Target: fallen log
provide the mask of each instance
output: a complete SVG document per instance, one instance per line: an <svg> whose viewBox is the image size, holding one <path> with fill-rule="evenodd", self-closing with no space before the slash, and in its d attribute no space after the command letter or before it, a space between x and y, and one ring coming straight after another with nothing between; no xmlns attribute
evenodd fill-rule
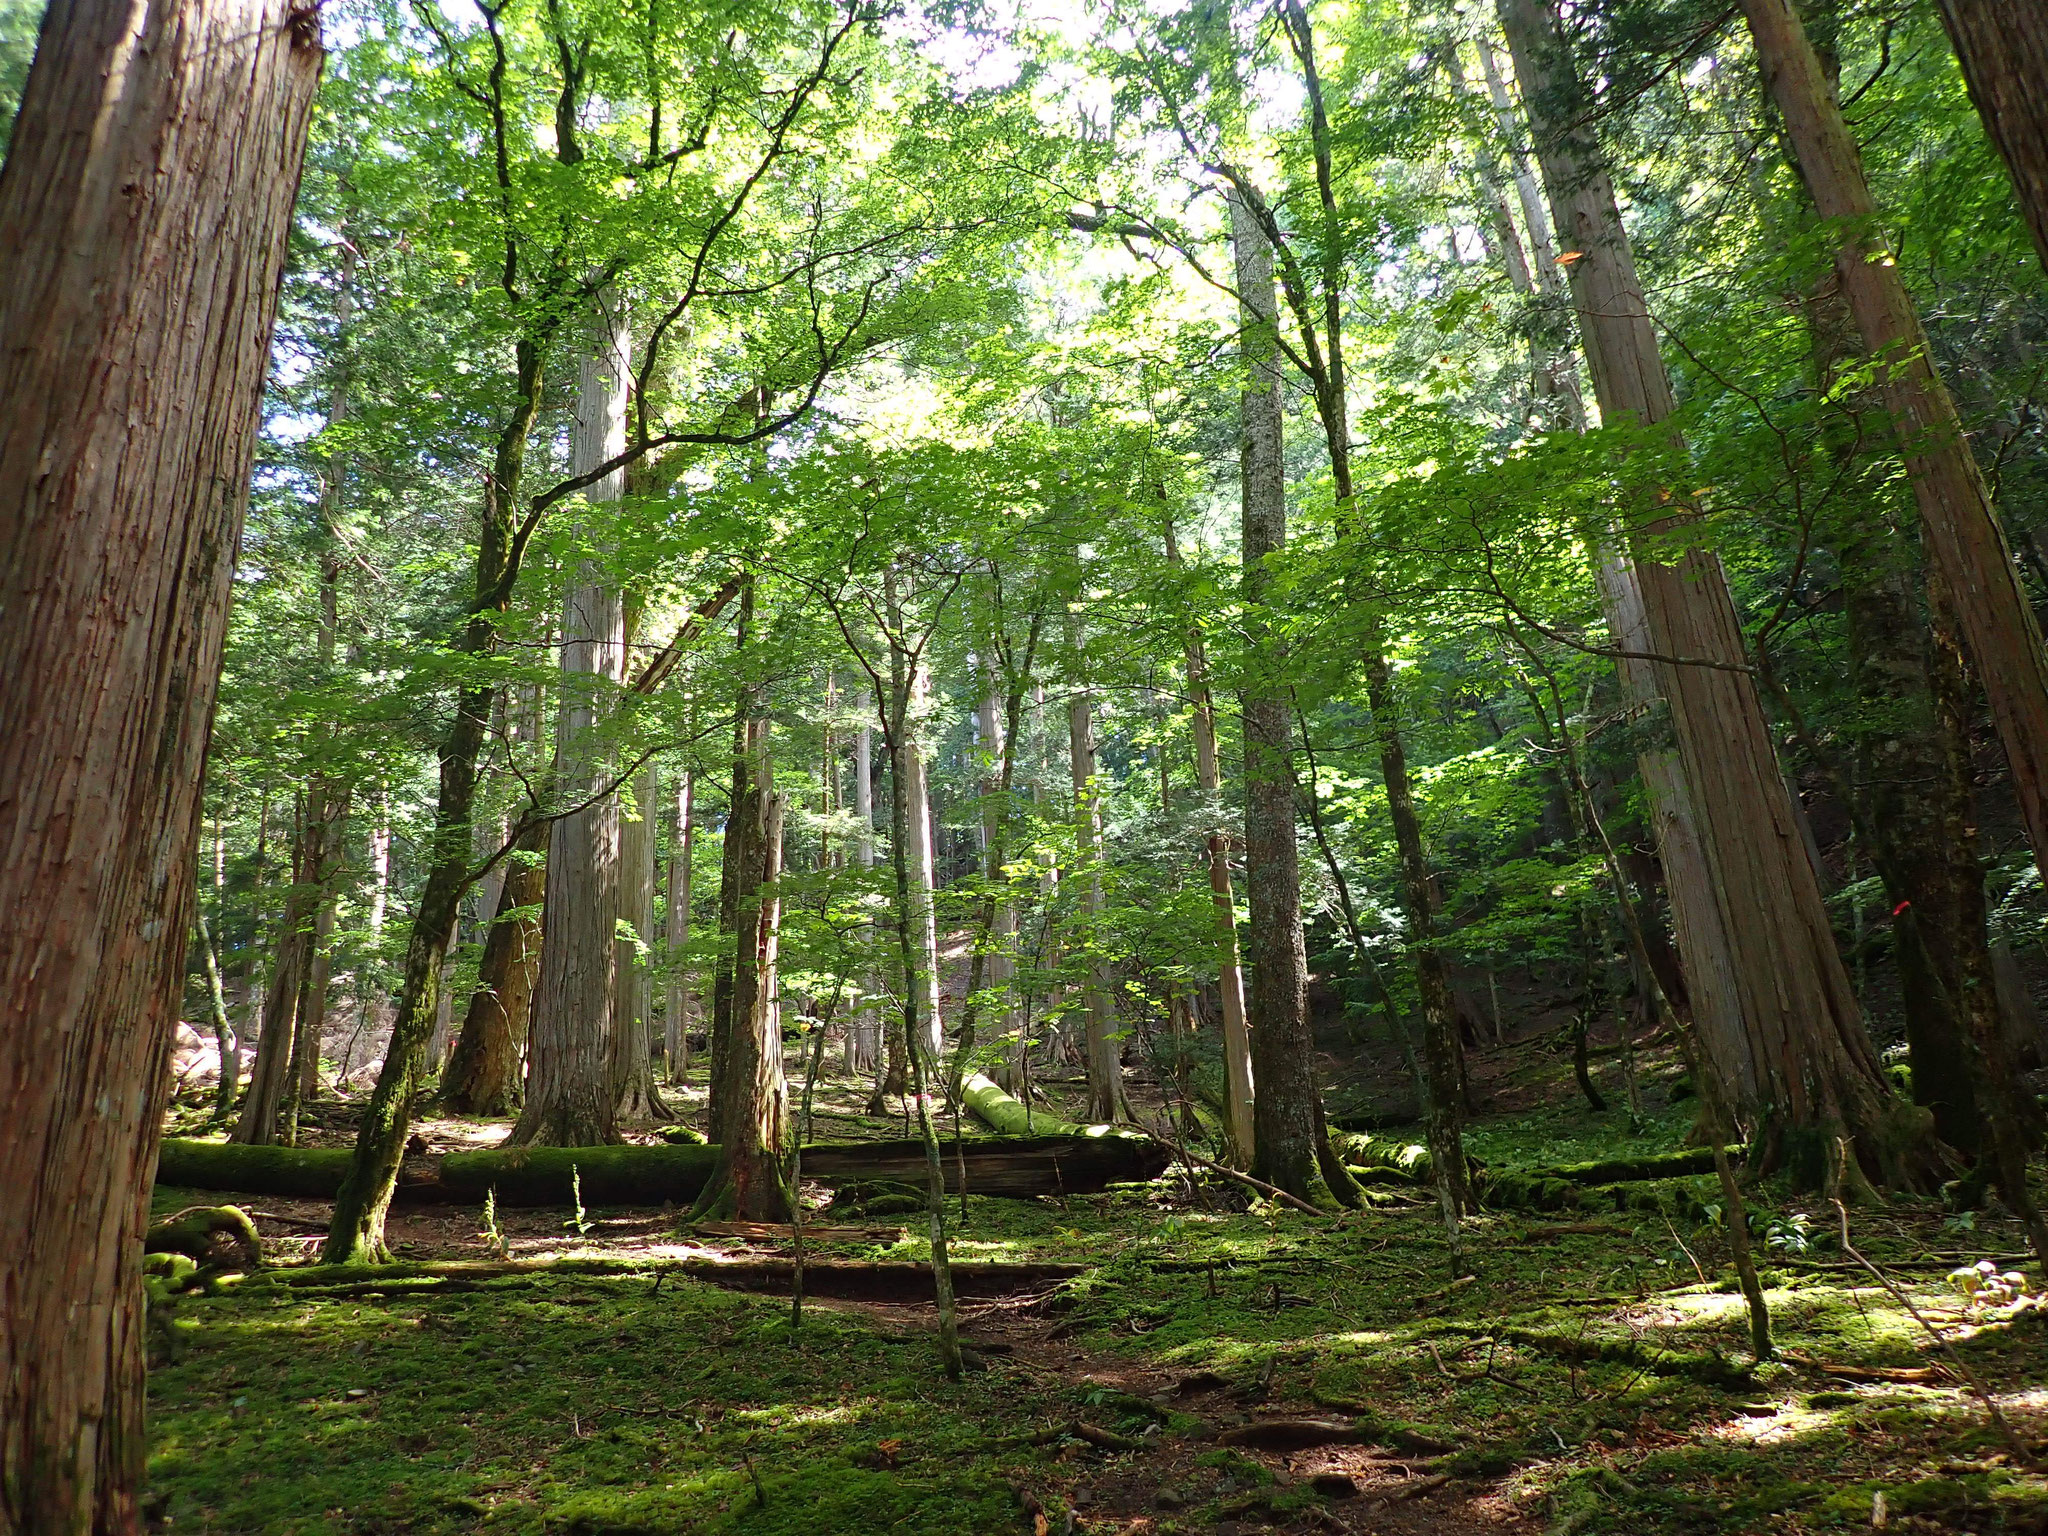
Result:
<svg viewBox="0 0 2048 1536"><path fill-rule="evenodd" d="M1034 1109L1007 1092L984 1074L976 1073L965 1078L962 1085L962 1104L995 1132L1008 1137L1059 1137L1109 1141L1127 1140L1135 1142L1152 1140L1143 1131L1102 1123L1090 1124L1067 1121L1045 1111Z"/></svg>
<svg viewBox="0 0 2048 1536"><path fill-rule="evenodd" d="M1675 1151L1543 1167L1489 1168L1475 1161L1470 1169L1473 1192L1484 1206L1499 1210L1657 1210L1676 1202L1680 1215L1688 1210L1683 1192L1668 1198L1639 1197L1624 1189L1629 1184L1668 1184L1675 1179L1712 1174L1714 1168L1712 1148L1688 1148ZM1432 1171L1428 1150L1422 1145L1345 1132L1332 1133L1331 1142L1362 1183L1429 1185ZM1740 1160L1745 1149L1736 1145L1727 1149L1732 1160Z"/></svg>
<svg viewBox="0 0 2048 1536"><path fill-rule="evenodd" d="M501 1148L406 1160L395 1193L398 1203L481 1204L492 1190L500 1207L569 1206L579 1197L586 1207L682 1204L695 1199L719 1162L716 1146L664 1145L569 1148ZM957 1191L963 1162L971 1193L1015 1198L1098 1192L1112 1183L1151 1179L1164 1170L1168 1154L1140 1134L1118 1133L979 1138L947 1147L944 1161L948 1187ZM353 1155L348 1149L299 1149L166 1139L156 1181L165 1187L332 1200ZM922 1141L906 1140L812 1145L804 1150L803 1174L828 1185L893 1181L921 1184L926 1174Z"/></svg>
<svg viewBox="0 0 2048 1536"><path fill-rule="evenodd" d="M231 1205L216 1207L196 1207L181 1211L146 1229L144 1254L178 1254L190 1259L197 1265L240 1263L253 1266L261 1262L261 1242L249 1215L240 1208Z"/></svg>
<svg viewBox="0 0 2048 1536"><path fill-rule="evenodd" d="M979 1138L945 1143L942 1160L948 1193L958 1193L964 1159L967 1190L972 1194L1024 1198L1045 1195L1098 1193L1111 1184L1155 1179L1168 1166L1169 1151L1142 1134L1104 1126L1074 1127L1076 1133ZM919 1186L927 1175L924 1142L914 1139L814 1145L803 1150L803 1175L829 1185L868 1182L897 1182Z"/></svg>
<svg viewBox="0 0 2048 1536"><path fill-rule="evenodd" d="M792 1259L653 1259L576 1257L559 1259L401 1262L375 1267L323 1265L267 1271L237 1288L277 1287L299 1294L358 1296L375 1292L414 1295L475 1288L478 1284L562 1277L620 1278L631 1275L680 1276L750 1293L787 1294L797 1269ZM803 1266L805 1294L852 1299L916 1302L934 1299L932 1266L921 1262L811 1260ZM957 1296L996 1297L1037 1290L1083 1275L1088 1267L1080 1264L976 1262L949 1265Z"/></svg>

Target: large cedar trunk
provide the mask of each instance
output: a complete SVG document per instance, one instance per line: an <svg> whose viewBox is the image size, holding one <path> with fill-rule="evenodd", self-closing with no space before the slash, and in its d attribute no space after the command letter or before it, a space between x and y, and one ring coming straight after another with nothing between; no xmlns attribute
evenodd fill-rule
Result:
<svg viewBox="0 0 2048 1536"><path fill-rule="evenodd" d="M59 0L46 12L0 192L0 624L0 1002L0 1466L0 1526L15 1536L136 1530L144 1462L141 1249L191 918L200 780L281 266L320 61L316 24L269 0L200 0L153 8Z"/></svg>
<svg viewBox="0 0 2048 1536"><path fill-rule="evenodd" d="M1937 0L1972 98L1990 137L2008 167L2022 212L2044 264L2048 264L2048 0Z"/></svg>
<svg viewBox="0 0 2048 1536"><path fill-rule="evenodd" d="M621 681L625 647L623 602L594 561L585 560L573 574L564 605L554 777L558 796L575 809L558 818L550 838L540 971L533 1004L524 1103L510 1140L519 1145L591 1146L618 1140L611 1055L616 1009L614 978L620 866L621 806L616 788L607 788L613 768L598 739L599 722L614 686ZM624 448L630 342L621 325L603 316L581 362L572 447L572 468L578 475L596 469ZM624 490L624 472L615 472L587 488L586 499L595 508L617 500Z"/></svg>
<svg viewBox="0 0 2048 1536"><path fill-rule="evenodd" d="M549 824L542 820L522 834L508 859L493 918L485 938L476 991L472 994L457 1042L441 1078L440 1096L450 1111L479 1116L498 1116L510 1112L518 1098L520 1049L526 1037L531 998L539 964L541 926L537 911L545 896L545 861Z"/></svg>
<svg viewBox="0 0 2048 1536"><path fill-rule="evenodd" d="M1932 565L1953 597L1973 662L2004 745L2014 793L2038 864L2048 870L2048 657L1984 479L1945 384L1935 369L1917 309L1882 238L1860 154L1824 72L1790 0L1740 0L1762 69L1817 212L1837 230L1836 268L1867 352L1882 363L1878 379L1914 493ZM2038 100L2046 82L2037 77L2026 86ZM2018 7L2036 13L2032 36L2042 36L2037 6Z"/></svg>
<svg viewBox="0 0 2048 1536"><path fill-rule="evenodd" d="M1231 198L1237 280L1247 319L1242 342L1247 378L1241 404L1243 596L1256 660L1241 697L1245 745L1245 876L1249 918L1250 986L1247 1001L1253 1078L1256 1084L1252 1170L1258 1177L1302 1199L1328 1198L1317 1159L1317 1092L1312 1076L1313 1046L1306 1006L1306 949L1301 917L1290 701L1283 681L1284 645L1261 615L1271 583L1264 559L1285 546L1286 514L1279 373L1275 360L1272 254L1241 200Z"/></svg>
<svg viewBox="0 0 2048 1536"><path fill-rule="evenodd" d="M713 1063L713 1091L718 1107L715 1119L724 1153L719 1172L699 1205L706 1209L728 1206L741 1220L789 1220L787 1161L790 1150L777 978L781 898L775 887L781 873L783 806L773 787L767 716L756 711L746 720L745 788L726 827L737 890L729 1033Z"/></svg>
<svg viewBox="0 0 2048 1536"><path fill-rule="evenodd" d="M1687 1009L1712 1058L1744 1097L1754 1096L1758 1073L1742 1021L1728 940L1681 759L1667 744L1641 752L1637 765L1659 858L1634 871L1647 899L1660 872L1668 890L1672 922L1684 960L1684 979L1678 976L1661 928L1650 926L1642 934L1646 954L1668 999ZM1569 348L1570 315L1549 214L1520 149L1513 152L1517 192L1531 235L1533 266L1523 287L1537 307L1535 385L1565 429L1582 432L1587 425L1576 363ZM1662 709L1654 668L1640 656L1651 650L1638 575L1616 532L1595 529L1592 540L1605 550L1596 567L1596 583L1609 632L1623 648L1639 654L1618 659L1617 671L1626 704L1637 719ZM1477 45L1490 104L1505 142L1518 147L1526 138L1497 56L1483 36ZM1574 161L1572 143L1550 135L1536 146L1546 173L1556 185L1579 185L1588 169ZM1524 47L1524 62L1540 67L1542 60ZM1527 88L1547 88L1540 74Z"/></svg>
<svg viewBox="0 0 2048 1536"><path fill-rule="evenodd" d="M1923 1171L1872 1050L1791 810L1719 558L1689 537L1687 519L1659 506L1629 524L1648 650L1661 658L1655 668L1722 920L1745 1047L1739 1058L1709 1057L1746 1129L1766 1142L1766 1167L1796 1149L1807 1177L1821 1177L1838 1137L1850 1137L1863 1168L1890 1182L1913 1182ZM1608 173L1585 111L1585 90L1553 0L1498 0L1538 143L1549 147L1544 170L1564 243L1583 254L1569 269L1573 296L1604 421L1655 426L1676 409ZM1714 1054L1718 1041L1703 1029L1702 1042Z"/></svg>

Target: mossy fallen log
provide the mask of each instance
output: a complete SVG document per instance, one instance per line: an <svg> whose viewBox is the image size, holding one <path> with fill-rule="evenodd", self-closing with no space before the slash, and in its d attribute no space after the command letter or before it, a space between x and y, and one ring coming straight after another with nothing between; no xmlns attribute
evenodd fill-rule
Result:
<svg viewBox="0 0 2048 1536"><path fill-rule="evenodd" d="M568 1148L499 1148L407 1160L396 1193L399 1202L481 1204L489 1191L503 1207L569 1206L579 1195L584 1206L654 1206L695 1200L718 1163L717 1146L665 1145ZM1112 1183L1150 1179L1163 1170L1169 1154L1145 1137L1106 1128L1084 1128L1081 1134L980 1138L945 1147L944 1167L949 1188L958 1191L964 1162L966 1188L974 1194L1017 1197L1098 1192ZM168 1139L160 1159L158 1184L171 1187L317 1199L333 1199L349 1164L350 1151L236 1145ZM804 1175L829 1185L896 1181L920 1187L926 1174L922 1141L908 1140L817 1144L804 1149Z"/></svg>
<svg viewBox="0 0 2048 1536"><path fill-rule="evenodd" d="M1470 1173L1473 1191L1482 1204L1496 1210L1657 1210L1691 1216L1706 1203L1676 1185L1676 1180L1713 1174L1713 1154L1710 1148L1688 1148L1675 1151L1544 1167L1491 1169L1475 1162ZM1418 1144L1341 1132L1332 1134L1332 1143L1357 1177L1367 1184L1403 1183L1426 1187L1432 1174L1428 1149ZM1630 1185L1657 1184L1661 1192L1644 1198L1628 1192ZM1744 1148L1730 1147L1730 1157L1740 1161Z"/></svg>
<svg viewBox="0 0 2048 1536"><path fill-rule="evenodd" d="M261 1263L261 1243L250 1216L237 1206L191 1207L146 1229L144 1254L176 1254L188 1258L196 1265L239 1263L252 1266Z"/></svg>
<svg viewBox="0 0 2048 1536"><path fill-rule="evenodd" d="M1029 1107L984 1074L976 1073L963 1079L962 1102L981 1121L997 1133L1009 1137L1063 1137L1107 1141L1149 1142L1153 1139L1136 1130L1107 1124L1092 1124L1067 1121L1045 1111Z"/></svg>
<svg viewBox="0 0 2048 1536"><path fill-rule="evenodd" d="M290 1148L165 1138L161 1145L155 1183L163 1187L238 1191L299 1198L333 1198L354 1154L347 1148Z"/></svg>
<svg viewBox="0 0 2048 1536"><path fill-rule="evenodd" d="M1746 1389L1754 1385L1754 1367L1713 1353L1680 1351L1656 1346L1638 1338L1621 1338L1559 1333L1523 1327L1478 1323L1441 1323L1434 1331L1468 1337L1494 1338L1536 1352L1583 1363L1604 1362L1629 1366L1656 1375L1682 1377L1723 1389Z"/></svg>
<svg viewBox="0 0 2048 1536"><path fill-rule="evenodd" d="M1522 1176L1559 1179L1581 1185L1605 1185L1714 1174L1715 1168L1712 1148L1700 1147L1667 1152L1522 1170ZM1740 1163L1746 1150L1741 1144L1726 1148L1731 1162Z"/></svg>
<svg viewBox="0 0 2048 1536"><path fill-rule="evenodd" d="M499 1148L448 1154L438 1161L440 1198L455 1204L482 1204L488 1191L496 1190L496 1204L507 1207L568 1206L578 1197L585 1206L680 1204L697 1198L718 1164L719 1150L716 1146L655 1144L568 1148L538 1147Z"/></svg>

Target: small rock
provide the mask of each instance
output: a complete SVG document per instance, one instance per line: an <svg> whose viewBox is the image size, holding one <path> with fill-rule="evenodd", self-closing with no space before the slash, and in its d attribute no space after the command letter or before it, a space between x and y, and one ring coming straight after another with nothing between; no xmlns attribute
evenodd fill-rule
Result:
<svg viewBox="0 0 2048 1536"><path fill-rule="evenodd" d="M359 1388L353 1388L346 1391L346 1397L350 1399L362 1399L371 1396L369 1389Z"/></svg>
<svg viewBox="0 0 2048 1536"><path fill-rule="evenodd" d="M1184 1494L1174 1488L1161 1488L1155 1495L1154 1503L1158 1509L1168 1511L1179 1510L1186 1506L1187 1500Z"/></svg>
<svg viewBox="0 0 2048 1536"><path fill-rule="evenodd" d="M1356 1496L1360 1490L1352 1476L1338 1472L1326 1471L1312 1475L1309 1486L1320 1496L1335 1499L1348 1499Z"/></svg>

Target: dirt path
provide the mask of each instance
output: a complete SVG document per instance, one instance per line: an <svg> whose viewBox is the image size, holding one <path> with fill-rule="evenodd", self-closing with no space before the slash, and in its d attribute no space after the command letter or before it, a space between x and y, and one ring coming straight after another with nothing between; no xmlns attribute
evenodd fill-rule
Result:
<svg viewBox="0 0 2048 1536"><path fill-rule="evenodd" d="M1053 1516L1042 1529L1055 1536L1064 1528L1075 1536L1141 1535L1169 1522L1186 1527L1185 1509L1220 1505L1225 1517L1202 1528L1226 1536L1268 1531L1354 1533L1358 1536L1479 1536L1541 1529L1540 1509L1522 1510L1502 1483L1462 1483L1430 1472L1428 1454L1408 1455L1357 1443L1307 1443L1333 1434L1348 1422L1313 1404L1263 1396L1257 1388L1237 1388L1213 1373L1182 1374L1084 1350L1073 1343L1041 1294L962 1305L960 1334L975 1367L1033 1380L1040 1388L1084 1389L1072 1424L1019 1425L1021 1435L1043 1434L1062 1447L1055 1455L1062 1473L1021 1491L1049 1509L1064 1505L1076 1513L1071 1525ZM816 1305L865 1318L879 1332L901 1337L937 1330L932 1306L831 1300ZM1089 1443L1074 1431L1103 1431L1136 1415L1154 1420L1138 1433L1110 1429L1129 1449Z"/></svg>

